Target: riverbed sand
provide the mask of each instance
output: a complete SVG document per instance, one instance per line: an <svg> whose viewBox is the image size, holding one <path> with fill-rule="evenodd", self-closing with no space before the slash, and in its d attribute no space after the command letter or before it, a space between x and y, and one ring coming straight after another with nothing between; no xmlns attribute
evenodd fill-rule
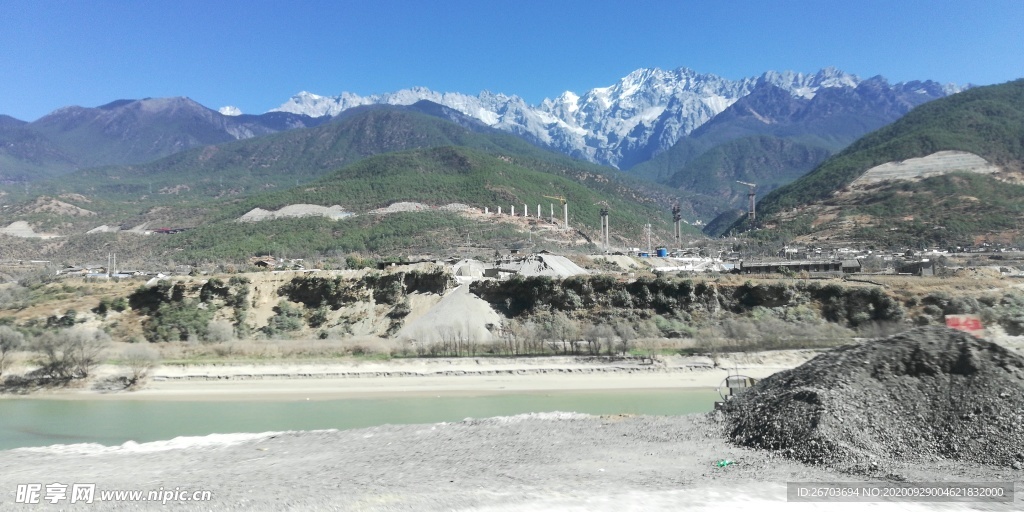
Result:
<svg viewBox="0 0 1024 512"><path fill-rule="evenodd" d="M662 356L652 360L566 357L481 358L418 358L383 361L341 360L326 362L297 362L167 365L155 368L141 388L131 391L113 391L90 386L39 393L35 397L68 399L191 400L243 400L322 399L424 395L447 395L470 396L511 392L627 390L693 388L717 388L730 373L762 378L784 369L798 366L818 353L812 349L744 354L716 360L701 356ZM105 366L96 373L99 380L123 373L123 368Z"/></svg>

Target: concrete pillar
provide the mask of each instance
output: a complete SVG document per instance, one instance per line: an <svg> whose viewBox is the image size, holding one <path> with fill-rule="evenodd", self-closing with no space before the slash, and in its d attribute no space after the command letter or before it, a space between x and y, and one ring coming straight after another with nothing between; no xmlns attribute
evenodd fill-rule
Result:
<svg viewBox="0 0 1024 512"><path fill-rule="evenodd" d="M502 207L499 206L497 211L497 215L499 215L499 217L502 213Z"/></svg>
<svg viewBox="0 0 1024 512"><path fill-rule="evenodd" d="M489 214L489 207L485 207L484 209L484 213L485 215Z"/></svg>
<svg viewBox="0 0 1024 512"><path fill-rule="evenodd" d="M527 204L524 203L523 208L523 213L524 217L528 217L528 209Z"/></svg>
<svg viewBox="0 0 1024 512"><path fill-rule="evenodd" d="M510 215L514 217L515 215L515 206L511 204Z"/></svg>

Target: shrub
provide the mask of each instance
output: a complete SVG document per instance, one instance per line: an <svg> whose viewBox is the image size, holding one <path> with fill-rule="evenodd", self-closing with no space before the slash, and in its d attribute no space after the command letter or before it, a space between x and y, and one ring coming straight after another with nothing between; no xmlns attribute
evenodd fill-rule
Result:
<svg viewBox="0 0 1024 512"><path fill-rule="evenodd" d="M142 345L133 345L123 351L122 356L122 360L129 370L129 375L125 380L126 387L134 387L140 384L154 367L158 364L159 358L159 354L150 347Z"/></svg>
<svg viewBox="0 0 1024 512"><path fill-rule="evenodd" d="M290 304L286 301L282 300L274 308L276 315L270 318L268 325L262 329L264 333L271 337L298 330L302 328L304 323L302 310Z"/></svg>
<svg viewBox="0 0 1024 512"><path fill-rule="evenodd" d="M122 297L116 298L103 298L97 306L90 311L104 317L111 311L122 312L126 310L129 306L127 298Z"/></svg>
<svg viewBox="0 0 1024 512"><path fill-rule="evenodd" d="M328 322L328 307L322 305L316 309L309 315L308 322L309 326L313 328L319 328Z"/></svg>
<svg viewBox="0 0 1024 512"><path fill-rule="evenodd" d="M235 336L235 331L232 323L226 320L212 320L207 324L205 340L217 343L231 341Z"/></svg>
<svg viewBox="0 0 1024 512"><path fill-rule="evenodd" d="M46 323L46 328L65 328L73 326L76 323L77 313L74 309L68 309L63 316L58 317L54 315L47 318Z"/></svg>
<svg viewBox="0 0 1024 512"><path fill-rule="evenodd" d="M63 380L87 378L99 363L101 354L110 341L109 335L100 330L78 326L73 328L52 332L45 333L36 340L34 348L41 356L39 372L46 377Z"/></svg>
<svg viewBox="0 0 1024 512"><path fill-rule="evenodd" d="M19 332L7 326L0 326L0 377L9 368L13 360L13 352L19 349L24 343L24 336Z"/></svg>
<svg viewBox="0 0 1024 512"><path fill-rule="evenodd" d="M208 325L214 312L191 299L161 303L144 323L144 333L148 341L152 342L173 341L187 341L191 339L205 339Z"/></svg>
<svg viewBox="0 0 1024 512"><path fill-rule="evenodd" d="M387 314L388 317L394 319L400 319L405 317L409 315L412 311L409 299L406 295L400 303L396 304L392 310Z"/></svg>

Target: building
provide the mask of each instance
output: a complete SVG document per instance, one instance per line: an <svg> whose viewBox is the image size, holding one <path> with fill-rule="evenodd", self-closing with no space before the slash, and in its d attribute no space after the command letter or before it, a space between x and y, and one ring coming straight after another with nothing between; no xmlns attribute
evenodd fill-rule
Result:
<svg viewBox="0 0 1024 512"><path fill-rule="evenodd" d="M786 260L784 261L758 262L740 262L739 271L742 274L756 274L779 273L787 271L794 273L806 272L813 273L841 273L843 269L841 261L823 260Z"/></svg>
<svg viewBox="0 0 1024 512"><path fill-rule="evenodd" d="M841 269L843 273L857 273L861 272L862 267L860 261L856 259L850 259L846 260L841 260Z"/></svg>

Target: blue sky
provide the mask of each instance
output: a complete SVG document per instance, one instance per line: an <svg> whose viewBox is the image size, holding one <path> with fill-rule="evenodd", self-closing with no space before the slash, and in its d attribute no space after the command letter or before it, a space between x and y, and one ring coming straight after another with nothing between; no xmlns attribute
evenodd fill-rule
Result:
<svg viewBox="0 0 1024 512"><path fill-rule="evenodd" d="M0 113L31 121L65 105L97 106L121 98L187 96L213 109L233 104L247 113L260 113L277 106L302 89L327 96L347 91L365 95L416 86L475 94L483 90L519 95L532 105L567 90L578 92L611 84L640 67L688 68L733 79L762 74L766 70L812 72L829 65L864 77L882 75L894 82L918 79L986 85L1024 77L1024 0L849 0L571 1L567 0L275 1L156 0L110 1L0 0Z"/></svg>

